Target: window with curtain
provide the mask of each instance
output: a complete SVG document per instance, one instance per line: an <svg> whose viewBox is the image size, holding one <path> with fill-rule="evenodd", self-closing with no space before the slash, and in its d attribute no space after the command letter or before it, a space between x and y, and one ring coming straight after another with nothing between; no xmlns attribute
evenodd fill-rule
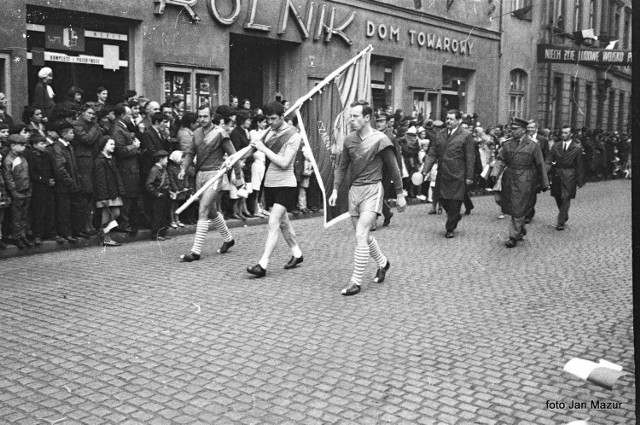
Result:
<svg viewBox="0 0 640 425"><path fill-rule="evenodd" d="M582 29L582 1L580 0L574 0L574 17L573 15L574 23L574 31L578 31L578 30Z"/></svg>
<svg viewBox="0 0 640 425"><path fill-rule="evenodd" d="M524 119L526 111L525 107L527 84L527 73L520 69L514 69L510 74L510 88L509 92L510 100L510 118L514 117L519 117Z"/></svg>

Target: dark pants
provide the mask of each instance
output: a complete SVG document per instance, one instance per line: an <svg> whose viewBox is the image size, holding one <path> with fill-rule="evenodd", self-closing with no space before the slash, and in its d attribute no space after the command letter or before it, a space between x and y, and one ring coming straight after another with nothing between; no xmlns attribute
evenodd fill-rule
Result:
<svg viewBox="0 0 640 425"><path fill-rule="evenodd" d="M56 193L56 222L58 235L65 237L71 236L83 231L84 224L81 217L81 194L79 193Z"/></svg>
<svg viewBox="0 0 640 425"><path fill-rule="evenodd" d="M28 218L28 214L31 197L24 198L13 198L11 201L11 232L13 240L22 237L26 237L26 233Z"/></svg>
<svg viewBox="0 0 640 425"><path fill-rule="evenodd" d="M525 227L525 217L518 217L512 216L511 219L509 231L509 239L522 240L523 235Z"/></svg>
<svg viewBox="0 0 640 425"><path fill-rule="evenodd" d="M123 197L123 204L120 211L121 213L120 217L118 221L120 229L125 230L132 230L133 228L132 218L138 209L137 203L138 199L137 197Z"/></svg>
<svg viewBox="0 0 640 425"><path fill-rule="evenodd" d="M150 221L151 221L150 225L152 236L163 236L166 232L166 228L169 223L169 202L170 200L168 192L163 192L163 196L150 198L151 202L150 208L151 216Z"/></svg>
<svg viewBox="0 0 640 425"><path fill-rule="evenodd" d="M440 202L447 214L447 221L445 227L447 231L452 231L456 229L458 223L462 217L460 211L463 201L461 200L443 199L439 199Z"/></svg>
<svg viewBox="0 0 640 425"><path fill-rule="evenodd" d="M570 206L571 199L569 198L563 199L562 197L558 196L555 198L557 206L558 206L559 212L557 220L557 225L564 226L569 217L568 218L568 213Z"/></svg>
<svg viewBox="0 0 640 425"><path fill-rule="evenodd" d="M532 202L530 211L525 215L525 218L530 220L533 219L533 218L535 214L535 206L537 202L537 194L534 194L532 198Z"/></svg>
<svg viewBox="0 0 640 425"><path fill-rule="evenodd" d="M469 211L474 208L474 205L470 197L469 192L468 190L465 195L464 202L463 200L464 204L466 210Z"/></svg>
<svg viewBox="0 0 640 425"><path fill-rule="evenodd" d="M56 212L55 191L53 187L34 186L32 194L32 233L35 238L52 238L56 236Z"/></svg>

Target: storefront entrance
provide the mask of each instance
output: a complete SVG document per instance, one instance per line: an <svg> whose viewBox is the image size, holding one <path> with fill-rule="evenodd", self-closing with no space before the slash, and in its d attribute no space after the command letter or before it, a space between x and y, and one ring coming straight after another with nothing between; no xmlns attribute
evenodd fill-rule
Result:
<svg viewBox="0 0 640 425"><path fill-rule="evenodd" d="M286 70L284 64L286 55L290 54L296 48L297 44L279 41L261 37L256 37L237 34L231 34L229 50L230 55L229 64L229 90L231 95L237 96L240 102L244 99L249 99L253 108L260 107L274 99L273 95L278 92L284 92L283 81L286 76Z"/></svg>

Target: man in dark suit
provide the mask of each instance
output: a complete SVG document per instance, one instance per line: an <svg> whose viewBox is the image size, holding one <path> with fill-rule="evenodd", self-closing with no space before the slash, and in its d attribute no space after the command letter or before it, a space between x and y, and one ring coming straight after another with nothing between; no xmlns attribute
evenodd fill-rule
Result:
<svg viewBox="0 0 640 425"><path fill-rule="evenodd" d="M445 238L454 238L454 231L462 217L460 210L469 186L473 184L475 161L475 150L473 137L471 132L461 128L462 116L460 110L448 110L446 118L446 129L438 133L434 143L430 144L421 173L426 176L437 161L438 167L435 190L440 201L447 214Z"/></svg>
<svg viewBox="0 0 640 425"><path fill-rule="evenodd" d="M116 104L115 111L116 119L111 130L111 136L114 140L116 145L115 152L117 166L122 178L125 190L121 212L119 219L119 228L123 231L135 234L136 230L132 225L132 213L137 210L137 201L140 190L139 158L140 152L140 141L130 133L126 123L130 120L131 113L131 109L123 103Z"/></svg>
<svg viewBox="0 0 640 425"><path fill-rule="evenodd" d="M538 144L542 152L544 160L546 158L549 151L549 144L547 138L538 132L538 123L532 119L528 121L526 129L526 133L532 141ZM540 190L539 188L533 196L533 204L530 211L525 217L525 223L530 223L533 218L535 214L535 207L537 199L537 194Z"/></svg>
<svg viewBox="0 0 640 425"><path fill-rule="evenodd" d="M551 173L551 195L555 198L559 211L557 219L556 230L564 230L565 224L568 219L568 213L571 199L575 198L577 189L576 187L581 188L585 183L585 176L582 156L583 152L582 146L577 140L573 138L573 133L570 126L564 125L561 131L561 142L555 143L546 160L547 171Z"/></svg>

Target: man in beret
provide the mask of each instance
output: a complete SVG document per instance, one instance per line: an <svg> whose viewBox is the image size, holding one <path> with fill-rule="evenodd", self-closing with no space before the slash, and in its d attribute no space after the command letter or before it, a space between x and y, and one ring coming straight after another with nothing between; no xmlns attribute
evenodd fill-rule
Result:
<svg viewBox="0 0 640 425"><path fill-rule="evenodd" d="M538 186L544 191L548 190L549 184L542 152L539 145L532 140L525 132L527 125L527 121L514 117L511 124L513 137L504 142L502 148L499 152L491 176L494 183L503 171L502 182L502 212L511 216L509 232L509 238L505 244L507 248L517 247L517 242L522 240L527 233L525 226L525 217L532 207Z"/></svg>

